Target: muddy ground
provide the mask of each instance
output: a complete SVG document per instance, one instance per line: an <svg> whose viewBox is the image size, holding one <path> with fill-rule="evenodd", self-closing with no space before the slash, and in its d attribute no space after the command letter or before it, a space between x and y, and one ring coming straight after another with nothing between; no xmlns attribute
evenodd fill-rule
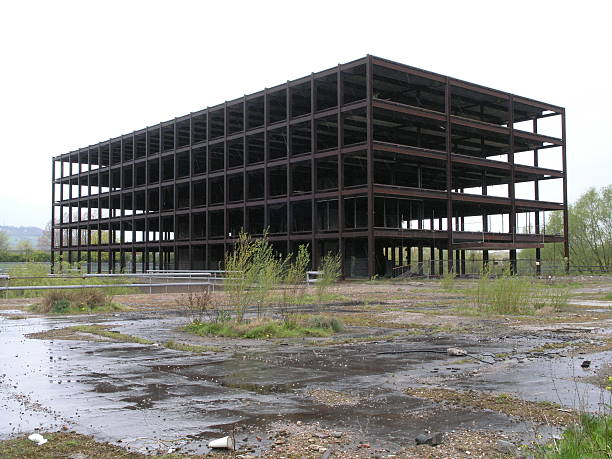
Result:
<svg viewBox="0 0 612 459"><path fill-rule="evenodd" d="M60 316L42 316L27 310L37 299L0 299L0 440L40 431L76 432L128 450L137 456L173 453L205 455L209 439L229 435L235 436L239 457L516 457L522 445L549 440L575 419L577 411L599 412L612 399L606 387L612 360L612 278L585 277L557 280L571 290L570 305L564 311L521 316L478 315L469 311L471 280L458 281L448 292L436 280L348 282L335 286L335 302L318 307L341 318L346 330L329 338L246 340L195 337L179 330L188 320L179 294L127 295L113 298L129 309L111 314ZM70 328L79 325L100 325L99 329L119 332L140 342L87 333ZM443 432L440 446L414 446L418 434ZM203 346L206 351L197 353L163 347L167 341ZM445 351L450 347L467 350L468 356L449 356ZM301 305L302 312L313 308Z"/></svg>

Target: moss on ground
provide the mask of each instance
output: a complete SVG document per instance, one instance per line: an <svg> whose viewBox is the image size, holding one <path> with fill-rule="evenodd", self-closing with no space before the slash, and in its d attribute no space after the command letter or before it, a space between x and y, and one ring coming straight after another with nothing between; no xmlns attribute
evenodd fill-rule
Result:
<svg viewBox="0 0 612 459"><path fill-rule="evenodd" d="M192 322L183 327L184 331L201 336L210 336L251 339L288 338L305 337L326 337L342 330L343 326L342 322L334 317L302 315L297 315L286 320L256 320L248 322L238 322L234 321L222 322Z"/></svg>
<svg viewBox="0 0 612 459"><path fill-rule="evenodd" d="M491 394L473 391L457 391L445 388L409 388L404 391L409 395L438 402L447 402L453 405L483 410L487 409L497 411L504 414L544 424L564 426L569 425L576 421L578 417L576 412L562 407L554 403L548 402L536 402L523 400L507 394Z"/></svg>
<svg viewBox="0 0 612 459"><path fill-rule="evenodd" d="M207 352L222 352L221 348L214 346L207 346L197 345L179 342L170 340L164 343L164 347L174 350L194 353L201 354Z"/></svg>
<svg viewBox="0 0 612 459"><path fill-rule="evenodd" d="M86 457L92 459L122 458L127 459L138 459L146 457L137 453L133 453L119 447L106 443L96 442L92 437L70 432L58 432L54 433L42 433L48 442L40 446L29 440L26 436L0 441L0 457L7 459L65 459L80 453Z"/></svg>
<svg viewBox="0 0 612 459"><path fill-rule="evenodd" d="M154 342L150 340L109 330L110 326L92 325L78 325L76 326L70 327L75 331L99 336L111 339L116 341L137 343L140 344L154 344Z"/></svg>

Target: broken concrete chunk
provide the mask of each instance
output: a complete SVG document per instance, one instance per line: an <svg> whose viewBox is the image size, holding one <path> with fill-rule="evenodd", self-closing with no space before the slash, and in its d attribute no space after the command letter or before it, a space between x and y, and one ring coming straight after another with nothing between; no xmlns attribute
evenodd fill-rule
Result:
<svg viewBox="0 0 612 459"><path fill-rule="evenodd" d="M517 447L512 443L508 441L504 440L498 440L497 442L496 449L500 452L506 454L515 454L517 450Z"/></svg>
<svg viewBox="0 0 612 459"><path fill-rule="evenodd" d="M459 348L448 348L447 350L447 354L450 356L464 356L468 355L467 351L464 350Z"/></svg>
<svg viewBox="0 0 612 459"><path fill-rule="evenodd" d="M416 445L423 445L436 446L442 444L444 434L441 432L436 432L431 434L423 433L418 435L415 439Z"/></svg>

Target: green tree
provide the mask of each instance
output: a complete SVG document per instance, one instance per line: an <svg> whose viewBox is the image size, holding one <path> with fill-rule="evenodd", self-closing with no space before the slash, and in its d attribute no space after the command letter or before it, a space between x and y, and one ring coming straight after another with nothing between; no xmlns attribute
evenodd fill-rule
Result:
<svg viewBox="0 0 612 459"><path fill-rule="evenodd" d="M573 204L568 207L570 262L574 266L612 266L612 184L598 190L591 188L586 192ZM564 256L562 244L546 244L541 253L543 261L562 261ZM555 212L550 215L546 224L546 234L563 234L563 212ZM531 250L528 255L532 256Z"/></svg>
<svg viewBox="0 0 612 459"><path fill-rule="evenodd" d="M17 245L16 249L23 258L25 261L29 262L33 261L33 255L34 249L31 243L27 240L21 240Z"/></svg>
<svg viewBox="0 0 612 459"><path fill-rule="evenodd" d="M43 251L49 251L51 246L51 232L52 234L51 222L49 221L44 228L42 233L39 237L37 241L36 248Z"/></svg>
<svg viewBox="0 0 612 459"><path fill-rule="evenodd" d="M5 232L1 231L0 232L0 257L6 257L7 254L9 249L9 240L8 236Z"/></svg>

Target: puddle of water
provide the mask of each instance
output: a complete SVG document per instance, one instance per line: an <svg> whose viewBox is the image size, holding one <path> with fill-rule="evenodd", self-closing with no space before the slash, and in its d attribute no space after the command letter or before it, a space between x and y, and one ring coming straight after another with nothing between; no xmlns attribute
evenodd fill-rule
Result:
<svg viewBox="0 0 612 459"><path fill-rule="evenodd" d="M403 394L403 389L422 376L455 377L458 368L486 369L485 364L455 366L447 355L426 353L385 355L380 352L406 349L460 347L477 354L496 354L518 346L533 347L535 340L517 336L500 339L463 336L410 336L391 342L364 343L360 345L312 348L289 341L285 347L266 342L248 343L251 352L192 355L152 346L127 343L29 340L24 334L86 321L82 317L0 322L0 373L3 386L0 401L10 423L0 422L0 438L19 431L29 432L34 426L64 424L104 441L118 442L138 448L154 448L160 445L156 439L194 437L185 444L185 451L206 452L206 439L227 434L235 424L248 425L263 431L269 423L278 419L312 421L362 432L365 440L377 438L380 445L392 449L411 443L415 435L424 429L449 430L462 428L516 431L528 438L534 427L499 414L463 409L448 409ZM558 396L571 407L573 381L566 380L576 369L576 360L553 360L547 370L540 359L458 379L457 387L516 393L527 399L557 401ZM118 331L159 341L176 338L175 328L185 321L178 316L123 314L96 321L111 323ZM347 393L361 402L351 407L329 407L318 402L307 394L314 387ZM588 383L579 388L587 392L586 405L596 407L600 390L593 391ZM16 400L24 393L44 409L38 412L32 404L25 408ZM549 388L552 380L564 390ZM592 359L611 359L609 353Z"/></svg>

